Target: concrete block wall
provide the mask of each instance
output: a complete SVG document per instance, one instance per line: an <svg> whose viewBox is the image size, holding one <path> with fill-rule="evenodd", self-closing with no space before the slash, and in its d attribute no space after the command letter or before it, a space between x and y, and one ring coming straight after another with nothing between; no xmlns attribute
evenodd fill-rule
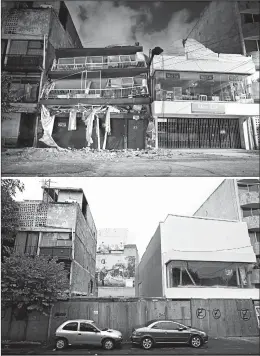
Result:
<svg viewBox="0 0 260 356"><path fill-rule="evenodd" d="M138 266L136 271L135 282L136 296L141 297L149 297L147 296L161 297L163 296L162 283L162 269L161 248L161 244L160 225L159 225L154 235L150 241L144 253Z"/></svg>

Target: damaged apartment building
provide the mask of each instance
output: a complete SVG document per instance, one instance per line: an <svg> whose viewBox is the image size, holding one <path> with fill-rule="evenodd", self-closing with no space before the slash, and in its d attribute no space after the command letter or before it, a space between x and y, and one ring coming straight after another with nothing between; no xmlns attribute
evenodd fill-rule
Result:
<svg viewBox="0 0 260 356"><path fill-rule="evenodd" d="M19 225L17 234L15 240L15 252L19 254L27 254L31 256L36 255L54 257L58 258L58 262L63 262L68 273L70 295L97 296L97 285L95 281L97 232L94 220L91 213L90 208L83 191L81 188L52 188L43 186L43 199L39 201L25 201L19 202Z"/></svg>
<svg viewBox="0 0 260 356"><path fill-rule="evenodd" d="M142 149L146 147L146 135L149 119L149 104L150 100L147 81L148 73L148 66L142 47L137 43L132 46L111 46L100 48L83 48L57 49L48 80L44 87L40 101L42 108L41 118L44 131L43 142L49 146L69 147L79 149L85 147L97 149Z"/></svg>
<svg viewBox="0 0 260 356"><path fill-rule="evenodd" d="M2 145L6 147L29 147L37 145L37 136L41 134L41 126L39 104L40 93L42 89L43 84L46 80L48 71L54 58L55 49L64 47L68 48L73 47L81 48L82 45L65 2L55 0L51 1L1 1L2 18L1 25L1 54L2 76L10 77L6 91L11 94L8 102L12 108L4 113L2 105Z"/></svg>

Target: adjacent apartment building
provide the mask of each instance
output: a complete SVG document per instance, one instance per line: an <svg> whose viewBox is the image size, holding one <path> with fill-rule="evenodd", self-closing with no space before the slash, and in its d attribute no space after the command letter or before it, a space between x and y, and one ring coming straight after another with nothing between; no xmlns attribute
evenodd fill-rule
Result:
<svg viewBox="0 0 260 356"><path fill-rule="evenodd" d="M250 299L259 300L259 291L252 286L251 277L251 272L256 260L255 254L251 245L246 223L237 221L185 216L168 215L164 222L160 223L154 235L150 241L138 266L136 274L136 293L138 297L161 297L175 299L208 298L231 299Z"/></svg>
<svg viewBox="0 0 260 356"><path fill-rule="evenodd" d="M224 219L229 219L246 222L250 241L256 256L257 263L252 272L251 281L254 286L259 289L260 287L260 206L259 194L260 188L260 183L259 179L241 179L237 180L233 179L225 179L194 214L194 216L201 217Z"/></svg>
<svg viewBox="0 0 260 356"><path fill-rule="evenodd" d="M77 48L56 49L55 56L49 75L49 80L44 89L40 101L43 107L44 113L42 120L52 121L46 131L59 146L77 148L88 147L98 149L143 149L146 145L146 132L150 116L149 106L150 100L147 81L148 73L148 67L142 46L138 42L134 45L124 46L111 46L100 48Z"/></svg>
<svg viewBox="0 0 260 356"><path fill-rule="evenodd" d="M55 49L64 47L69 48L81 48L82 45L66 5L65 1L1 1L2 18L1 25L1 56L2 74L11 78L9 85L8 91L12 93L12 112L8 113L2 112L2 144L7 147L27 147L36 146L37 142L37 137L42 135L42 129L40 119L40 112L38 104L43 84L47 78L47 73L53 61Z"/></svg>
<svg viewBox="0 0 260 356"><path fill-rule="evenodd" d="M51 188L43 187L43 201L24 201L19 203L19 211L20 221L19 230L15 239L15 251L18 253L33 255L41 255L53 257L57 257L59 262L64 262L68 275L71 295L97 296L97 286L95 280L97 232L92 214L88 203L82 189L74 188Z"/></svg>
<svg viewBox="0 0 260 356"><path fill-rule="evenodd" d="M251 76L252 86L252 96L255 102L259 103L260 98L259 89L260 84L259 79L260 60L259 56L260 46L260 34L259 30L260 16L260 5L259 1L215 1L210 2L201 15L199 22L192 32L191 37L206 45L209 48L219 53L228 53L241 54L252 58L256 68L256 72ZM257 148L259 148L259 114L251 119L252 130L257 130Z"/></svg>
<svg viewBox="0 0 260 356"><path fill-rule="evenodd" d="M128 230L121 228L107 228L98 230L98 242L96 260L96 279L98 287L98 297L135 297L135 274L136 268L139 262L138 251L136 245L128 243Z"/></svg>
<svg viewBox="0 0 260 356"><path fill-rule="evenodd" d="M250 80L250 76L255 73L255 66L251 57L235 54L216 53L194 40L186 40L185 45L185 54L173 56L165 55L154 56L151 65L152 112L155 123L156 143L156 148L238 148L253 149L257 148L257 130L256 125L252 123L252 118L259 117L259 105L254 102Z"/></svg>

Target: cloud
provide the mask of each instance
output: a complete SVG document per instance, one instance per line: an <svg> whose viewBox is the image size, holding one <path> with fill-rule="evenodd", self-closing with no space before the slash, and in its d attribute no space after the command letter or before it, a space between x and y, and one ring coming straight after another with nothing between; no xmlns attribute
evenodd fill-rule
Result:
<svg viewBox="0 0 260 356"><path fill-rule="evenodd" d="M149 49L158 45L163 48L165 52L171 53L176 48L182 48L182 44L181 40L187 35L189 30L193 24L190 20L190 14L188 10L184 9L178 12L172 14L171 20L166 25L164 29L160 31L153 31L147 32L147 25L152 24L154 18L151 10L151 6L147 7L146 3L137 10L130 7L125 2L103 1L66 1L67 4L83 44L86 47L95 47L113 45L127 45L139 42L144 48L145 53L148 53ZM153 2L153 6L157 7L162 6L162 2Z"/></svg>

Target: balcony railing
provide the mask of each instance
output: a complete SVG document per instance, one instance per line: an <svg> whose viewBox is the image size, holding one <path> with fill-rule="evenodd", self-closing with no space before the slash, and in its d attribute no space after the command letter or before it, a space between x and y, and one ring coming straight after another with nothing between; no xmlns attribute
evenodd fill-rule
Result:
<svg viewBox="0 0 260 356"><path fill-rule="evenodd" d="M243 217L243 222L246 222L248 226L248 229L255 229L259 228L260 223L260 219L259 215L257 216L251 216Z"/></svg>
<svg viewBox="0 0 260 356"><path fill-rule="evenodd" d="M43 94L43 99L50 99L79 98L77 99L86 98L112 98L110 99L119 98L128 98L145 97L149 96L148 88L145 86L132 86L134 87L118 88L94 89L55 89L51 90L47 95L47 93Z"/></svg>
<svg viewBox="0 0 260 356"><path fill-rule="evenodd" d="M134 68L138 67L140 68L147 67L146 63L143 61L133 60L135 61L112 62L88 63L87 62L83 63L76 63L75 59L71 61L74 63L54 63L51 70L54 71L65 71L84 70L93 71L97 70L108 69L117 69L130 68Z"/></svg>
<svg viewBox="0 0 260 356"><path fill-rule="evenodd" d="M4 67L5 70L16 71L20 71L20 70L24 71L37 70L37 71L41 70L41 68L43 64L43 56L37 55L7 55L6 58L5 62Z"/></svg>
<svg viewBox="0 0 260 356"><path fill-rule="evenodd" d="M221 102L231 102L250 103L254 103L254 101L252 98L251 99L249 94L244 94L237 96L234 98L228 95L224 95L216 96L200 94L194 95L184 95L182 94L178 95L174 95L173 91L160 90L155 93L155 100L158 101L203 101L208 102L206 101Z"/></svg>

